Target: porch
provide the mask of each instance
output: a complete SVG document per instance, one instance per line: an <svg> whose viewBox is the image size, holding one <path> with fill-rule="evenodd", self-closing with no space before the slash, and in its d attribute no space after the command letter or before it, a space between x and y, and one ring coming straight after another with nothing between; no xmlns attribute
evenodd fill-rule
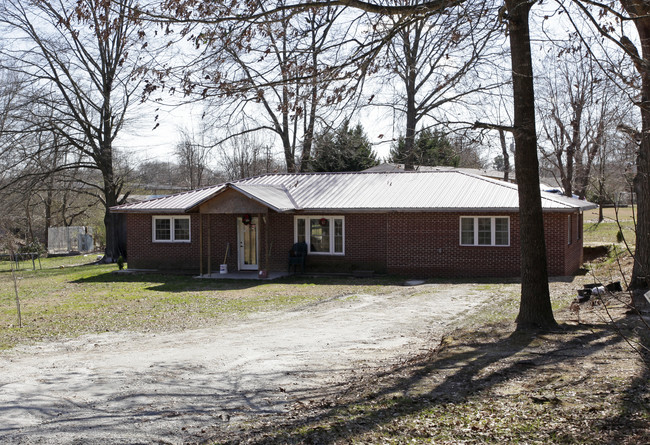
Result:
<svg viewBox="0 0 650 445"><path fill-rule="evenodd" d="M237 271L225 273L213 272L195 276L195 278L201 279L242 280L273 280L293 275L287 272L268 272L265 277L260 277L259 271L247 271Z"/></svg>

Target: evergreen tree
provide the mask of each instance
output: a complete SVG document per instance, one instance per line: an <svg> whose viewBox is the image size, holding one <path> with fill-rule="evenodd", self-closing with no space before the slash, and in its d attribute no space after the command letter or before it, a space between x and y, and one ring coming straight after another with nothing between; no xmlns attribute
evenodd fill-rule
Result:
<svg viewBox="0 0 650 445"><path fill-rule="evenodd" d="M416 136L414 147L414 164L422 166L448 166L459 167L460 158L447 138L445 134L439 131L433 131L429 129L425 129ZM400 136L396 144L392 146L388 160L389 162L399 164L404 164L407 157L405 140L404 136Z"/></svg>
<svg viewBox="0 0 650 445"><path fill-rule="evenodd" d="M311 170L317 172L333 172L360 171L378 165L378 160L372 150L371 144L361 125L357 124L354 128L350 128L349 121L345 121L339 128L334 130L328 129L316 136L314 142L314 157L311 162Z"/></svg>
<svg viewBox="0 0 650 445"><path fill-rule="evenodd" d="M493 168L498 171L505 171L505 163L503 155L499 155L493 158Z"/></svg>

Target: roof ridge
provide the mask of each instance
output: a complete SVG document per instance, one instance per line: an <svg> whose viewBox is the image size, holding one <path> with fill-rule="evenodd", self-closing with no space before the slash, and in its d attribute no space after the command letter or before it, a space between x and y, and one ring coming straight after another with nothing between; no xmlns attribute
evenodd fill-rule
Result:
<svg viewBox="0 0 650 445"><path fill-rule="evenodd" d="M413 171L356 171L334 172L293 172L271 173L267 173L239 179L233 181L229 181L226 183L232 183L243 182L266 177L279 176L319 176L332 175L330 176L339 175L383 175L406 174L421 174L444 173L464 173L457 170Z"/></svg>

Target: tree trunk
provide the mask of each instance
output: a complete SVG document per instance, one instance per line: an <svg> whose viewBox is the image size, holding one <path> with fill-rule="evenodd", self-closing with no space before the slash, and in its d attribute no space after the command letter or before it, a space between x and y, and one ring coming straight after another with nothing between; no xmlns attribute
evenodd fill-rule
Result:
<svg viewBox="0 0 650 445"><path fill-rule="evenodd" d="M301 155L300 168L300 172L306 172L310 170L310 162L312 155L312 150L315 127L316 114L316 110L318 102L318 57L316 35L312 26L311 39L311 65L312 70L311 89L309 97L309 114L306 113L307 107L307 103L305 103L305 131L303 139L303 145Z"/></svg>
<svg viewBox="0 0 650 445"><path fill-rule="evenodd" d="M415 170L416 161L415 150L415 106L414 101L409 96L407 107L407 123L404 144L404 151L405 155L404 162L404 171L411 171Z"/></svg>
<svg viewBox="0 0 650 445"><path fill-rule="evenodd" d="M117 240L118 240L118 224L116 224L115 214L110 213L110 207L114 206L118 203L115 185L112 181L111 176L113 175L105 175L104 182L105 210L104 221L106 234L105 257L105 262L115 262L119 256L119 252Z"/></svg>
<svg viewBox="0 0 650 445"><path fill-rule="evenodd" d="M604 219L603 206L601 203L598 208L599 209L598 216L598 223L604 222L603 221Z"/></svg>
<svg viewBox="0 0 650 445"><path fill-rule="evenodd" d="M528 20L531 4L525 0L506 0L513 77L514 111L515 166L517 171L519 202L521 258L521 276L522 280L520 309L516 320L517 329L546 328L557 326L552 311L549 292L543 219L539 181L539 164L537 156L537 143L535 123L535 108L532 63Z"/></svg>
<svg viewBox="0 0 650 445"><path fill-rule="evenodd" d="M648 288L648 266L650 262L650 183L649 179L650 167L650 76L645 72L642 76L642 98L641 102L642 130L642 138L637 157L637 173L634 179L634 188L637 198L637 217L635 257L632 280L632 287L637 288Z"/></svg>
<svg viewBox="0 0 650 445"><path fill-rule="evenodd" d="M510 164L509 155L506 142L505 135L505 130L501 128L497 131L499 131L499 135L504 165L503 164L504 170L504 181L509 182Z"/></svg>
<svg viewBox="0 0 650 445"><path fill-rule="evenodd" d="M635 289L633 303L638 309L647 309L648 305L643 295L643 290L648 289L648 283L650 259L650 123L650 72L647 67L647 63L650 57L650 20L647 16L650 12L650 5L643 1L629 0L621 0L622 5L629 15L635 18L634 23L638 32L641 46L641 60L634 59L635 65L642 78L640 108L642 124L641 141L636 160L637 172L633 183L637 201L637 217L635 253L631 287Z"/></svg>
<svg viewBox="0 0 650 445"><path fill-rule="evenodd" d="M48 181L48 188L46 193L46 197L44 201L45 213L44 224L45 222L44 233L44 246L46 250L49 245L49 229L52 223L52 212L53 190L53 186L51 178Z"/></svg>
<svg viewBox="0 0 650 445"><path fill-rule="evenodd" d="M415 139L417 120L416 97L417 87L416 83L417 77L417 61L419 33L416 29L416 35L412 45L408 33L404 33L402 37L406 62L407 72L404 77L405 83L407 107L406 114L406 124L404 152L405 153L404 164L404 170L409 171L413 171L417 162Z"/></svg>

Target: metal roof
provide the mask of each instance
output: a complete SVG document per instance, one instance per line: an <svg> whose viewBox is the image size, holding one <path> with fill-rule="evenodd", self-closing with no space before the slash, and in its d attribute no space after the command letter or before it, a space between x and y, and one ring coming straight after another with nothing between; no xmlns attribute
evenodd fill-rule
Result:
<svg viewBox="0 0 650 445"><path fill-rule="evenodd" d="M225 184L204 188L143 201L111 207L111 211L115 213L183 213L188 209L206 201L225 189Z"/></svg>
<svg viewBox="0 0 650 445"><path fill-rule="evenodd" d="M434 171L430 172L380 172L273 174L244 179L210 188L112 208L114 212L182 213L195 211L196 207L227 188L235 189L252 199L279 212L308 211L329 212L333 211L354 212L389 211L518 211L518 194L516 185L480 176L457 171ZM547 211L572 211L597 207L590 202L542 192L542 208Z"/></svg>
<svg viewBox="0 0 650 445"><path fill-rule="evenodd" d="M237 184L231 184L232 188L241 192L245 195L279 212L284 212L299 209L293 200L287 189L283 185L261 184L255 184L239 183Z"/></svg>

